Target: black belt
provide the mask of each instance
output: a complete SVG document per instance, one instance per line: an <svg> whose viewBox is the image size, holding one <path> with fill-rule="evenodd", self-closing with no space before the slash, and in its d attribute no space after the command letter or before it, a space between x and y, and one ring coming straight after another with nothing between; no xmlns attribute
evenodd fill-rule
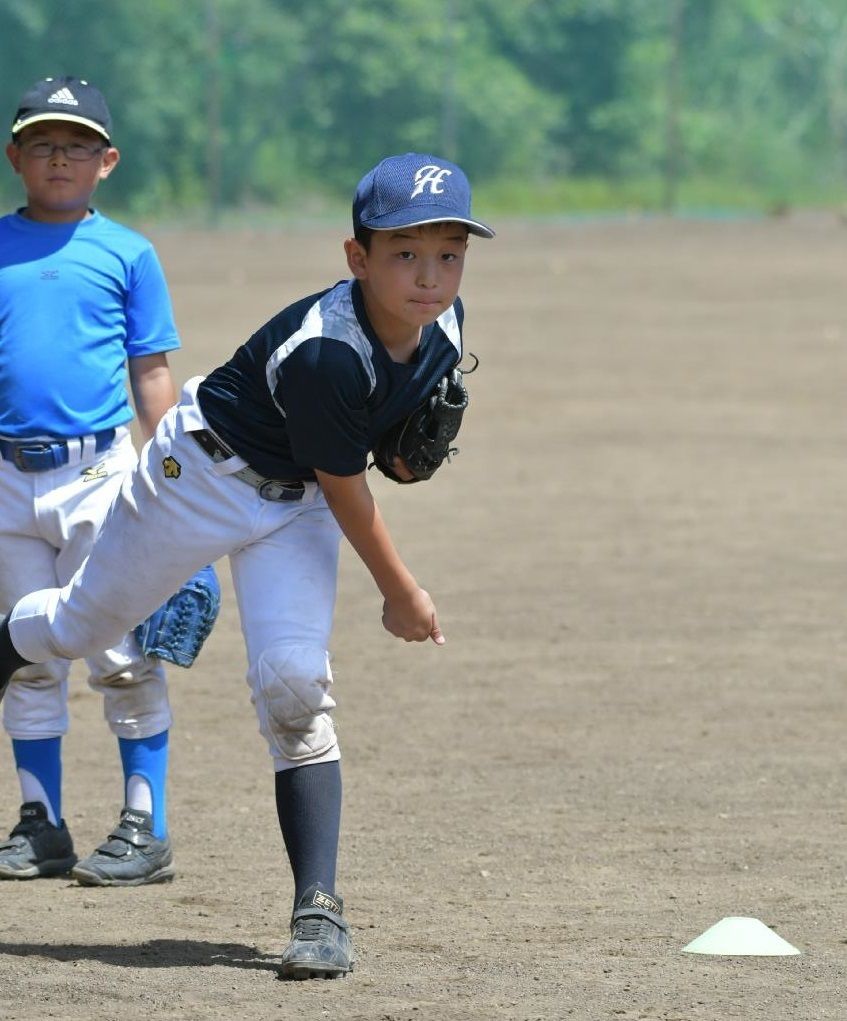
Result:
<svg viewBox="0 0 847 1021"><path fill-rule="evenodd" d="M302 480L284 480L267 478L248 466L232 473L232 476L250 485L257 490L260 497L265 500L277 502L302 500L306 487ZM239 456L224 442L209 430L198 430L189 433L203 450L217 463Z"/></svg>
<svg viewBox="0 0 847 1021"><path fill-rule="evenodd" d="M80 442L82 452L85 452L85 441L94 438L94 453L101 453L110 447L116 435L116 429L110 429L72 440L49 437L17 440L4 439L0 438L0 455L3 459L11 461L21 472L42 472L67 465L70 460L69 442Z"/></svg>

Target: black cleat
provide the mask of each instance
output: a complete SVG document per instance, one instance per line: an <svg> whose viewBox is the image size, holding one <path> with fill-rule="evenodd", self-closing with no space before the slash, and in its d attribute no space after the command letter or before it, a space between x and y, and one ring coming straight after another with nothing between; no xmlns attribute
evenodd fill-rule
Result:
<svg viewBox="0 0 847 1021"><path fill-rule="evenodd" d="M40 802L26 802L20 808L20 821L11 832L8 840L0 844L0 879L28 879L60 875L68 872L77 860L69 832L63 819L57 827L49 822L45 806Z"/></svg>
<svg viewBox="0 0 847 1021"><path fill-rule="evenodd" d="M278 978L285 980L304 980L316 978L332 979L343 977L353 970L354 962L348 923L342 917L343 902L340 897L328 894L313 885L306 890L295 908L291 922L291 940L283 952Z"/></svg>

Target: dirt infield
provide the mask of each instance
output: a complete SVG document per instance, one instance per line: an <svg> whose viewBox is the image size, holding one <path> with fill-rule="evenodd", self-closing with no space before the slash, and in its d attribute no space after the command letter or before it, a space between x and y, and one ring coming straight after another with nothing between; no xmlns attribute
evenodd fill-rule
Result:
<svg viewBox="0 0 847 1021"><path fill-rule="evenodd" d="M130 890L86 890L63 880L0 884L0 1016L9 1019L334 1019L372 1021L551 1021L563 1019L842 1021L847 990L847 745L845 741L845 308L843 284L847 227L826 217L743 223L644 222L504 228L495 242L473 242L464 287L467 347L482 358L456 461L427 486L395 487L380 477L372 482L403 554L438 603L448 645L408 646L381 632L378 595L359 561L345 553L333 650L346 785L340 879L360 958L354 976L342 982L279 983L273 968L286 936L291 887L274 813L272 773L250 707L239 627L226 569L222 619L193 671L171 670L174 710L170 818L179 875L171 885ZM283 304L345 276L337 231L152 235L168 272L185 347L171 362L180 381L212 366ZM66 816L81 854L103 838L121 802L118 757L96 698L75 666L71 732L66 743ZM801 951L798 957L696 957L680 948L730 914L760 918ZM8 745L0 756L0 827L15 822L18 794ZM131 564L114 565L132 585Z"/></svg>

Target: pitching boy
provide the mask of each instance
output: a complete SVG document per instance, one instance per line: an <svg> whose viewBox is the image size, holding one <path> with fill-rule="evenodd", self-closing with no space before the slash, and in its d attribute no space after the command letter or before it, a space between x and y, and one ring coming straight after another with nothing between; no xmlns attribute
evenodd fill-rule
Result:
<svg viewBox="0 0 847 1021"><path fill-rule="evenodd" d="M417 407L461 358L463 308L458 298L469 234L492 238L494 232L471 217L469 184L459 166L430 155L410 153L385 159L360 181L353 204L354 236L344 243L351 278L294 303L265 324L222 367L186 385L179 405L166 414L119 499L87 561L65 587L39 591L20 600L0 629L0 692L14 667L56 656L75 657L114 640L201 565L228 554L247 648L252 699L275 766L277 812L296 887L290 940L282 955L282 978L336 977L351 971L353 960L349 931L335 887L341 800L339 749L333 724L328 644L334 607L339 539L343 532L368 568L384 598L383 625L405 641L444 641L433 601L400 558L367 484L368 453L386 430ZM133 562L133 584L125 588L113 565Z"/></svg>
<svg viewBox="0 0 847 1021"><path fill-rule="evenodd" d="M138 460L126 426L132 415L125 388L127 372L142 433L147 439L176 396L165 353L180 346L159 261L149 241L89 208L94 190L117 166L120 152L111 144L111 118L102 94L86 81L58 76L37 82L20 100L5 153L26 190L26 206L0 220L0 608L5 610L32 588L66 584L90 551L107 511ZM0 849L0 878L27 879L72 871L81 884L135 885L168 878L174 873L165 817L165 775L171 718L163 671L156 658L146 659L127 630L127 625L85 648L91 686L103 695L105 717L118 742L124 777L124 811L104 843L79 864L62 813L61 740L68 727L67 682L72 654L54 653L18 672L3 708L22 793L20 820ZM113 561L112 572L123 589L120 561Z"/></svg>

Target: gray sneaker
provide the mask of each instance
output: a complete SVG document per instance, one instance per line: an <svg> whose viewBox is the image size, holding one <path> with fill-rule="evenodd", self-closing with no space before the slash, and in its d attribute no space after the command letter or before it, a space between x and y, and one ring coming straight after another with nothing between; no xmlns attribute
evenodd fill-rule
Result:
<svg viewBox="0 0 847 1021"><path fill-rule="evenodd" d="M19 822L11 832L8 840L0 845L0 879L28 879L58 875L68 872L77 860L69 832L63 819L57 827L49 822L45 806L40 802L28 802L21 805Z"/></svg>
<svg viewBox="0 0 847 1021"><path fill-rule="evenodd" d="M171 848L169 839L159 840L152 833L152 816L148 812L124 807L120 817L119 824L103 844L74 867L71 874L83 886L134 886L171 880L174 874Z"/></svg>
<svg viewBox="0 0 847 1021"><path fill-rule="evenodd" d="M313 885L306 890L295 908L291 922L291 940L283 952L279 974L279 978L285 980L302 980L316 978L333 979L344 976L352 970L354 965L353 952L348 923L342 917L343 903L340 897L328 894Z"/></svg>

